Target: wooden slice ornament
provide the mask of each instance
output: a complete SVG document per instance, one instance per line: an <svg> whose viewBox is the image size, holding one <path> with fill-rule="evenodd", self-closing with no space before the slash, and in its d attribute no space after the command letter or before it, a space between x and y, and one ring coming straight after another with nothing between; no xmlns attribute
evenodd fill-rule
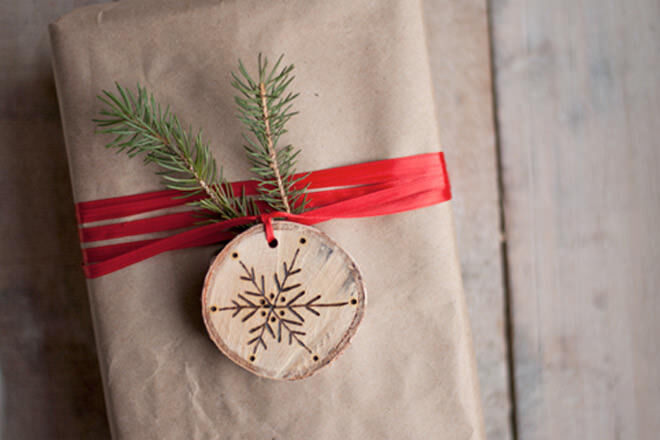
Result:
<svg viewBox="0 0 660 440"><path fill-rule="evenodd" d="M316 228L285 221L273 221L272 226L276 240L270 243L266 241L263 224L254 226L233 239L213 261L205 279L202 297L204 321L211 338L222 352L240 366L262 377L284 380L293 380L308 377L335 359L346 347L362 320L366 302L366 293L361 275L353 258L336 243Z"/></svg>
<svg viewBox="0 0 660 440"><path fill-rule="evenodd" d="M213 261L206 277L202 297L204 322L212 339L221 351L240 366L260 376L276 379L291 380L307 377L335 359L349 343L363 317L366 299L362 278L355 262L339 245L315 228L285 221L270 222L271 215L284 214L281 218L305 214L308 207L307 190L311 184L307 175L296 173L296 158L301 150L278 140L286 132L285 123L298 112L292 111L292 102L299 94L286 91L292 80L293 65L282 65L283 54L272 66L260 53L257 58L258 75L252 77L240 60L238 73L232 73L232 86L238 91L235 99L240 119L246 129L244 149L254 175L253 188L246 190L247 183L238 191L226 180L200 130L187 129L166 105L161 106L150 92L138 84L137 95L117 83L117 93L104 90L99 99L106 105L96 122L101 133L115 135L114 140L105 146L133 155L144 154L146 162L159 166L163 182L169 190L180 192L183 197L196 196L188 205L220 222L227 221L235 225L248 224L258 218L267 221L268 226L256 225L233 239ZM269 243L266 239L265 226L270 238L270 225L276 238Z"/></svg>

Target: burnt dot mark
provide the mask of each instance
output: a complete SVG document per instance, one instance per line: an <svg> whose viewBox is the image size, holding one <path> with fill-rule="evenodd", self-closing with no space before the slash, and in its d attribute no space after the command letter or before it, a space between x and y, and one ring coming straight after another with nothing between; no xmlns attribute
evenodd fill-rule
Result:
<svg viewBox="0 0 660 440"><path fill-rule="evenodd" d="M285 297L281 297L281 301L284 302L286 301L286 298Z"/></svg>
<svg viewBox="0 0 660 440"><path fill-rule="evenodd" d="M315 362L319 360L319 356L318 355L314 355L313 357L313 361L315 361Z"/></svg>
<svg viewBox="0 0 660 440"><path fill-rule="evenodd" d="M233 252L232 254L232 258L235 259L237 259L239 255L238 254L237 252Z"/></svg>
<svg viewBox="0 0 660 440"><path fill-rule="evenodd" d="M263 299L261 299L260 302L261 305L265 305L266 301Z"/></svg>
<svg viewBox="0 0 660 440"><path fill-rule="evenodd" d="M285 311L280 311L280 315L283 316L285 315Z"/></svg>
<svg viewBox="0 0 660 440"><path fill-rule="evenodd" d="M303 245L306 244L307 241L305 237L302 237L302 239L301 237L299 241L301 245L302 243Z"/></svg>
<svg viewBox="0 0 660 440"><path fill-rule="evenodd" d="M215 306L211 306L210 310L213 312L216 312L217 311L217 307Z"/></svg>
<svg viewBox="0 0 660 440"><path fill-rule="evenodd" d="M276 298L275 297L274 293L270 293L270 298L272 299Z"/></svg>
<svg viewBox="0 0 660 440"><path fill-rule="evenodd" d="M278 240L276 239L274 239L267 244L272 248L276 248L278 245Z"/></svg>
<svg viewBox="0 0 660 440"><path fill-rule="evenodd" d="M266 316L266 312L264 311L262 311L261 314L261 316Z"/></svg>
<svg viewBox="0 0 660 440"><path fill-rule="evenodd" d="M253 362L257 359L256 358L254 355L251 355L249 358L250 361Z"/></svg>
<svg viewBox="0 0 660 440"><path fill-rule="evenodd" d="M356 305L358 301L356 301L358 300L354 298L353 299L352 298L350 302L352 305Z"/></svg>
<svg viewBox="0 0 660 440"><path fill-rule="evenodd" d="M276 318L275 317L271 317L271 322L275 322L276 320Z"/></svg>

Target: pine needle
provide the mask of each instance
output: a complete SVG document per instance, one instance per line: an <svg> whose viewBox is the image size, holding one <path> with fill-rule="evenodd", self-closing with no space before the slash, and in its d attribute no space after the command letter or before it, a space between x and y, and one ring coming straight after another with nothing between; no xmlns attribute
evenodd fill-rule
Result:
<svg viewBox="0 0 660 440"><path fill-rule="evenodd" d="M236 196L230 184L225 180L212 155L207 144L202 140L202 131L196 132L190 128L184 129L179 119L167 108L163 109L144 88L137 84L137 96L127 89L116 83L117 94L105 91L98 97L107 107L100 112L102 117L92 120L97 124L98 132L115 136L114 140L107 144L106 148L114 148L121 152L126 152L131 158L143 153L145 163L154 163L162 169L159 173L165 186L169 189L183 192L183 198L204 194L208 197L189 204L208 211L212 214L211 222L246 216L258 215L258 209L254 201L243 194Z"/></svg>
<svg viewBox="0 0 660 440"><path fill-rule="evenodd" d="M307 176L295 179L296 158L300 151L289 145L279 146L281 136L287 132L285 125L297 112L292 111L292 102L299 95L285 92L295 77L291 75L294 65L280 67L283 56L282 54L272 68L268 69L268 59L259 54L258 59L258 78L253 80L239 59L239 74L232 73L233 80L232 85L241 95L234 97L238 108L238 118L244 125L250 135L243 135L246 142L245 149L252 166L251 170L257 175L259 198L275 210L291 213L303 212L307 203L306 193L307 187L299 188L297 184Z"/></svg>

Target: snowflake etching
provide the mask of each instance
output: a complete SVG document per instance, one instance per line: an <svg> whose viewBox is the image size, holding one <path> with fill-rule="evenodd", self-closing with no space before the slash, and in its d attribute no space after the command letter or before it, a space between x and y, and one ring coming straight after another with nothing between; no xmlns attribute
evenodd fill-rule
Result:
<svg viewBox="0 0 660 440"><path fill-rule="evenodd" d="M273 284L272 289L267 289L266 277L262 274L258 277L253 266L249 268L242 260L238 261L244 272L239 278L243 281L250 284L231 301L231 306L220 307L212 306L210 311L215 312L232 311L231 318L240 318L243 323L254 323L253 317L260 318L257 324L249 328L248 333L253 336L248 340L247 345L252 347L251 361L255 361L255 356L260 347L267 351L268 347L266 341L267 337L280 343L285 338L290 346L295 342L312 355L312 350L306 345L303 339L307 332L303 331L306 314L308 319L320 316L322 308L339 307L357 303L355 300L331 303L320 302L322 295L318 294L309 299L303 286L292 279L303 270L296 265L300 251L298 247L289 263L283 262L281 275L273 272ZM237 253L232 256L237 259Z"/></svg>

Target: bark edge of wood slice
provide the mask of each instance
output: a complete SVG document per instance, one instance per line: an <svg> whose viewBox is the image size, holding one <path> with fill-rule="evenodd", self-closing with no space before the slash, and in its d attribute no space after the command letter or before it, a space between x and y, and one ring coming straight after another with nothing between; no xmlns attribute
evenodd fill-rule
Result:
<svg viewBox="0 0 660 440"><path fill-rule="evenodd" d="M261 377L280 380L295 380L309 377L337 358L349 344L363 318L366 304L366 291L361 274L353 258L328 236L316 228L286 221L272 221L276 243L267 243L263 225L253 226L229 242L213 261L205 278L202 295L203 320L211 339L226 356L241 367Z"/></svg>

